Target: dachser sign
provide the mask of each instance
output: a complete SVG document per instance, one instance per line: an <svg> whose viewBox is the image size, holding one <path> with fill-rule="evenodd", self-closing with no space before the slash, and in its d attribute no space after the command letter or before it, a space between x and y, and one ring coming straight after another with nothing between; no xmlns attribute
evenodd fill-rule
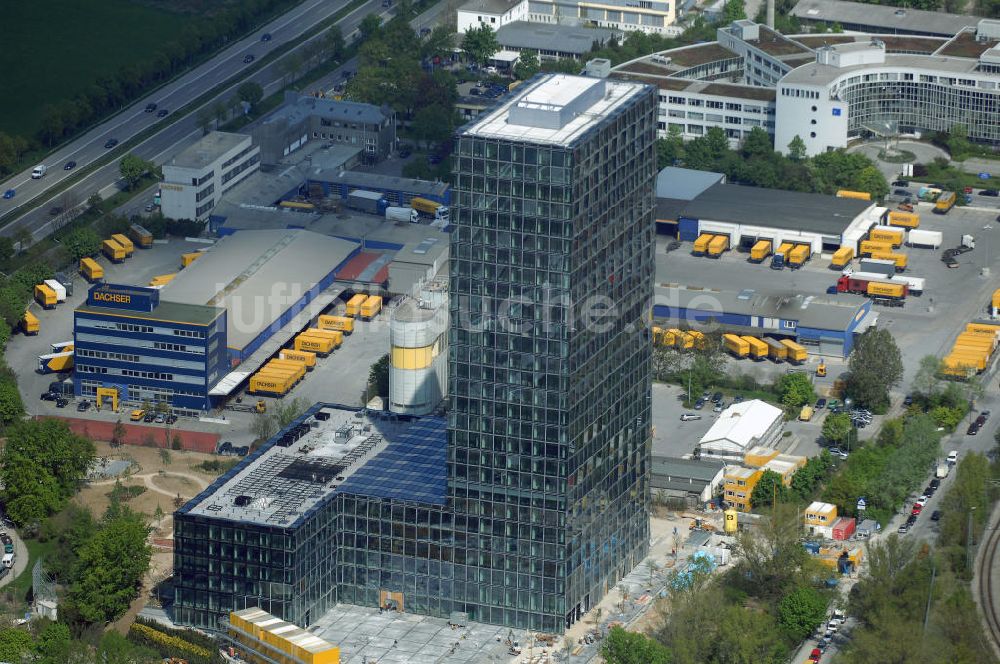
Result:
<svg viewBox="0 0 1000 664"><path fill-rule="evenodd" d="M91 288L88 294L88 305L92 306L122 309L145 312L151 312L159 303L159 291L155 289L125 285L107 284L100 284Z"/></svg>

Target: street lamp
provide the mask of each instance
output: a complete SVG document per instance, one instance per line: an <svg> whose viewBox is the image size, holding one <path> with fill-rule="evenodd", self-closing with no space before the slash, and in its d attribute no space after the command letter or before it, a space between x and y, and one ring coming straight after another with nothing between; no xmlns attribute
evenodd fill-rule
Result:
<svg viewBox="0 0 1000 664"><path fill-rule="evenodd" d="M985 267L988 271L990 265L989 258L989 235L988 233L984 236L985 252ZM983 231L990 231L993 229L993 225L987 224L983 226Z"/></svg>

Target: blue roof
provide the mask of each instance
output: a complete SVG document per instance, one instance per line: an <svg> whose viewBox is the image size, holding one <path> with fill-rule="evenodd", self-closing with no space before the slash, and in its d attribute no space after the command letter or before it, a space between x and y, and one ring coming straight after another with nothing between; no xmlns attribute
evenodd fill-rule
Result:
<svg viewBox="0 0 1000 664"><path fill-rule="evenodd" d="M390 441L385 449L344 481L338 489L339 492L364 496L411 501L441 505L445 504L447 492L447 425L445 419L428 417L413 423L407 431L397 439Z"/></svg>

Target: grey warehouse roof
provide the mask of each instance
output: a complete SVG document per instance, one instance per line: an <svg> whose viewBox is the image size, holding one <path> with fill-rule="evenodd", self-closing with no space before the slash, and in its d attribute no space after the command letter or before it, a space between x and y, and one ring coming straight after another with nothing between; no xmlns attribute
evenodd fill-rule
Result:
<svg viewBox="0 0 1000 664"><path fill-rule="evenodd" d="M656 180L656 194L658 198L692 200L708 188L724 180L724 174L676 167L665 167L659 173Z"/></svg>
<svg viewBox="0 0 1000 664"><path fill-rule="evenodd" d="M284 104L272 113L262 124L271 124L279 122L293 124L313 116L317 116L335 121L346 122L361 122L371 124L379 124L388 118L391 113L371 104L320 98L293 92L286 92Z"/></svg>
<svg viewBox="0 0 1000 664"><path fill-rule="evenodd" d="M811 296L788 292L774 293L762 293L752 290L737 292L706 290L692 290L685 288L657 289L657 301L669 291L669 295L666 299L671 305L680 308L702 310L716 310L720 312L798 321L798 326L828 330L843 331L856 319L859 310L867 301L865 297L840 293L834 298Z"/></svg>
<svg viewBox="0 0 1000 664"><path fill-rule="evenodd" d="M791 15L806 20L835 22L883 28L889 33L902 31L947 36L951 36L968 26L975 26L979 19L975 17L931 11L908 9L903 10L893 6L868 4L838 0L799 0L798 4L791 10Z"/></svg>
<svg viewBox="0 0 1000 664"><path fill-rule="evenodd" d="M345 183L354 188L369 188L376 191L402 191L414 194L437 196L443 197L450 186L445 182L401 177L358 171L348 171L336 169L329 169L315 168L307 173L308 179L319 182L327 182L332 184Z"/></svg>
<svg viewBox="0 0 1000 664"><path fill-rule="evenodd" d="M357 247L356 243L303 230L261 230L239 232L225 237L206 251L207 255L180 271L161 293L165 300L192 304L221 306L227 308L228 338L229 347L241 350L354 252Z"/></svg>
<svg viewBox="0 0 1000 664"><path fill-rule="evenodd" d="M918 68L943 73L990 75L979 70L978 61L970 58L905 54L907 55L885 55L884 67ZM824 85L853 72L868 71L872 69L872 65L864 64L842 67L819 64L814 62L795 68L782 79L782 84L799 84ZM840 49L855 45L839 45L832 48Z"/></svg>
<svg viewBox="0 0 1000 664"><path fill-rule="evenodd" d="M706 190L683 209L682 216L700 220L759 225L818 233L839 237L847 226L859 215L873 204L867 201L800 192L795 192L729 184L717 184Z"/></svg>
<svg viewBox="0 0 1000 664"><path fill-rule="evenodd" d="M591 50L594 42L605 43L617 34L615 31L602 28L589 28L563 25L531 23L524 21L515 21L501 27L496 32L497 41L502 47L546 51L552 51L577 55L583 55Z"/></svg>
<svg viewBox="0 0 1000 664"><path fill-rule="evenodd" d="M200 168L212 163L226 152L236 147L248 139L248 135L214 131L200 139L173 157L167 165L182 168Z"/></svg>
<svg viewBox="0 0 1000 664"><path fill-rule="evenodd" d="M482 11L485 13L498 14L502 14L508 11L516 5L519 4L519 0L471 0L459 8L460 11Z"/></svg>
<svg viewBox="0 0 1000 664"><path fill-rule="evenodd" d="M663 475L699 481L705 484L711 481L726 464L723 460L700 460L666 456L652 455L651 471L653 475Z"/></svg>

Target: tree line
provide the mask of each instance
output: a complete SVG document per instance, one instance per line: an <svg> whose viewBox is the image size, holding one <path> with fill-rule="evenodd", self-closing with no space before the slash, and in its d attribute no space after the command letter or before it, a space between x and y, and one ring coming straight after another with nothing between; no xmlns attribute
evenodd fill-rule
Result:
<svg viewBox="0 0 1000 664"><path fill-rule="evenodd" d="M150 88L161 84L198 63L200 59L224 46L231 40L245 34L255 28L263 18L296 5L297 0L244 0L238 3L228 3L225 8L191 22L177 38L166 42L148 58L124 64L115 74L98 78L82 93L73 98L57 99L43 105L39 110L41 125L35 136L27 137L0 133L0 177L17 169L22 156L37 143L47 148L69 138L110 114L119 110L144 94Z"/></svg>

